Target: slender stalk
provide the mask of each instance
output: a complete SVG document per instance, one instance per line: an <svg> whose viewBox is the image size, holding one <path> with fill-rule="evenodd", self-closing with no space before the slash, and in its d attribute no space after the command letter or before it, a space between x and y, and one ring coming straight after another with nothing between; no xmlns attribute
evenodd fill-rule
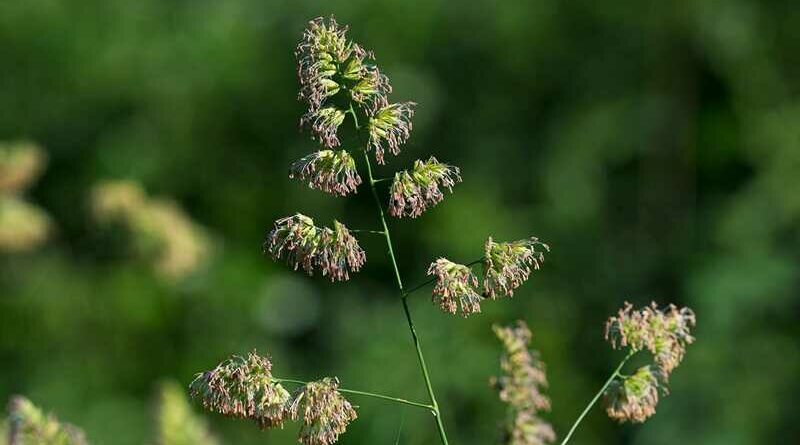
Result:
<svg viewBox="0 0 800 445"><path fill-rule="evenodd" d="M378 209L384 233L389 254L400 293L404 312L416 351L420 368L423 376L432 407L432 412L434 416L442 445L448 445L448 441L435 395L420 343L409 308L407 300L407 295L404 291L402 281L394 252L393 245L383 209L376 188L369 156L365 150L364 155L367 169L370 187ZM354 117L356 113L352 113Z"/></svg>
<svg viewBox="0 0 800 445"><path fill-rule="evenodd" d="M626 363L636 352L631 351L619 364L605 383L586 407L574 423L560 445L566 445L571 437L574 433L579 425L594 405L613 381L616 377L620 376L620 371Z"/></svg>
<svg viewBox="0 0 800 445"><path fill-rule="evenodd" d="M351 234L352 233L366 233L384 235L383 231L372 230L364 229L350 229Z"/></svg>
<svg viewBox="0 0 800 445"><path fill-rule="evenodd" d="M433 406L427 404L411 401L405 399L374 393L363 391L342 388L338 388L339 392L375 398L413 406L423 408L433 412ZM280 383L290 383L302 385L306 385L308 382L292 379L274 378L273 381Z"/></svg>

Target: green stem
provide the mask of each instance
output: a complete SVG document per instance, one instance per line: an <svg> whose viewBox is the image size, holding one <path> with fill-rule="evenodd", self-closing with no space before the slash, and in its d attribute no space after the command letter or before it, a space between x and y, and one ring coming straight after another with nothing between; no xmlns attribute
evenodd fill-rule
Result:
<svg viewBox="0 0 800 445"><path fill-rule="evenodd" d="M383 231L372 230L366 229L350 229L351 234L352 233L366 233L384 235Z"/></svg>
<svg viewBox="0 0 800 445"><path fill-rule="evenodd" d="M574 423L560 445L566 445L577 428L594 405L599 399L605 391L609 385L613 382L616 377L620 376L620 371L626 363L635 353L635 351L631 351L619 364L605 383L586 407Z"/></svg>
<svg viewBox="0 0 800 445"><path fill-rule="evenodd" d="M423 408L433 412L433 406L423 403L415 402L400 398L374 393L363 391L339 388L339 392L375 398L413 406ZM304 385L308 384L308 382L292 379L273 378L273 381L280 383L290 383Z"/></svg>
<svg viewBox="0 0 800 445"><path fill-rule="evenodd" d="M442 445L448 445L448 441L442 420L441 415L421 348L420 341L414 325L407 301L407 295L404 291L402 281L394 252L390 234L384 213L375 185L371 164L368 153L364 151L364 156L367 168L369 182L375 202L378 208L390 258L401 297L404 312L416 351L419 364L430 400L433 413Z"/></svg>

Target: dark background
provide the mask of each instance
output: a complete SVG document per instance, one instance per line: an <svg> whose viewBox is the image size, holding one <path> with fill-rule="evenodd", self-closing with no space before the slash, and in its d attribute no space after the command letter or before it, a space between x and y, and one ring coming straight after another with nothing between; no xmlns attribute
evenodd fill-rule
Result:
<svg viewBox="0 0 800 445"><path fill-rule="evenodd" d="M150 440L152 397L156 382L171 376L184 384L228 355L256 349L272 356L277 375L306 379L335 374L348 386L424 400L425 393L381 238L360 235L369 263L352 281L338 285L297 273L260 255L261 241L275 219L300 211L324 223L336 218L355 228L378 228L374 206L365 187L354 198L334 198L287 179L287 165L317 147L296 125L304 107L296 99L294 48L308 19L332 13L352 27L351 36L373 51L396 89L392 99L419 102L412 139L378 174L384 177L430 154L462 168L464 180L443 203L416 220L391 221L402 275L409 284L421 281L429 262L442 255L464 263L480 256L487 235L506 241L535 234L553 246L544 266L512 299L486 304L482 315L465 320L438 312L425 290L414 295L411 303L453 444L492 444L503 408L486 382L498 369L499 344L490 332L491 323L526 319L548 368L554 409L548 416L561 437L620 357L602 339L602 324L625 301L689 304L698 314L697 338L654 417L642 426L617 426L595 408L574 439L578 444L784 444L798 437L800 351L798 340L800 229L800 7L789 1L617 2L575 1L314 1L12 0L0 2L0 140L32 139L46 147L51 163L28 197L48 212L58 228L55 238L34 253L0 256L0 400L17 392L85 429L94 444L140 445ZM172 197L213 236L215 256L203 270L179 283L164 282L137 256L124 254L97 231L88 211L89 190L100 179L138 180L152 195ZM358 398L360 416L341 443L392 443L402 427L401 444L436 443L434 423L421 411ZM295 426L265 434L248 424L209 415L213 428L226 444L294 443Z"/></svg>

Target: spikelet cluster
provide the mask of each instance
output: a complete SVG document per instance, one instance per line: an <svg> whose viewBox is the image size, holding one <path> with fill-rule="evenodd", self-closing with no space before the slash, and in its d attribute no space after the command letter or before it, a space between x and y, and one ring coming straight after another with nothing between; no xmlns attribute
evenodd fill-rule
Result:
<svg viewBox="0 0 800 445"><path fill-rule="evenodd" d="M189 387L193 398L199 399L206 409L228 416L252 420L262 429L282 427L287 420L298 421L301 425L297 440L304 445L328 445L337 441L339 436L345 432L348 424L357 418L355 408L340 394L338 379L329 377L303 384L292 395L272 376L272 364L268 359L253 352L246 357L233 356L210 371L198 375Z"/></svg>
<svg viewBox="0 0 800 445"><path fill-rule="evenodd" d="M321 150L304 157L291 165L289 177L299 179L306 182L310 188L319 190L336 196L345 196L356 191L362 180L357 171L355 161L347 151Z"/></svg>
<svg viewBox="0 0 800 445"><path fill-rule="evenodd" d="M647 350L652 355L653 364L639 369L633 376L621 377L606 392L607 411L610 417L620 421L642 422L655 413L659 390L664 394L668 392L666 385L671 374L684 358L687 346L695 341L691 331L697 321L694 314L690 308L679 308L672 304L661 310L655 303L635 311L632 305L626 302L616 316L610 317L606 324L605 336L614 349L627 349L632 352Z"/></svg>
<svg viewBox="0 0 800 445"><path fill-rule="evenodd" d="M156 434L155 445L218 445L218 441L209 431L207 423L193 412L182 387L173 381L160 384L156 409Z"/></svg>
<svg viewBox="0 0 800 445"><path fill-rule="evenodd" d="M655 413L659 398L659 391L665 391L660 384L660 376L657 370L650 366L642 366L633 375L620 379L616 379L610 384L605 393L606 410L609 417L620 422L630 421L636 423L642 423Z"/></svg>
<svg viewBox="0 0 800 445"><path fill-rule="evenodd" d="M306 384L295 395L289 409L293 420L298 420L302 422L298 440L305 445L329 445L335 443L338 439L339 435L344 433L349 423L357 419L357 414L354 408L338 391L339 383L337 378L324 378L317 381Z"/></svg>
<svg viewBox="0 0 800 445"><path fill-rule="evenodd" d="M440 258L431 264L427 273L436 277L436 282L433 292L433 300L442 310L451 314L459 313L465 317L475 313L480 313L481 309L480 305L481 297L477 292L478 280L469 267L461 264L454 263L445 258Z"/></svg>
<svg viewBox="0 0 800 445"><path fill-rule="evenodd" d="M75 426L61 422L51 414L45 414L28 399L21 396L16 396L11 399L8 407L9 413L9 444L40 445L89 445L83 432Z"/></svg>
<svg viewBox="0 0 800 445"><path fill-rule="evenodd" d="M334 228L320 227L315 226L313 219L300 213L277 220L267 236L263 247L265 253L269 253L275 260L283 259L296 270L301 268L311 276L315 270L321 270L323 276L327 276L332 281L348 281L350 272L358 272L367 259L364 251L359 245L357 240L343 224L334 220Z"/></svg>
<svg viewBox="0 0 800 445"><path fill-rule="evenodd" d="M0 143L0 252L16 253L30 251L42 245L52 232L52 222L48 215L40 208L28 202L23 195L39 177L46 163L46 154L38 145L24 141L11 143Z"/></svg>
<svg viewBox="0 0 800 445"><path fill-rule="evenodd" d="M499 393L500 400L508 404L509 415L503 428L505 443L511 445L539 445L555 442L555 434L551 425L539 417L539 411L550 411L550 399L542 392L547 386L547 380L543 363L539 359L538 352L528 349L532 335L526 323L520 320L515 325L507 326L494 325L493 330L503 345L504 351L501 357L502 376L491 379L491 384Z"/></svg>
<svg viewBox="0 0 800 445"><path fill-rule="evenodd" d="M339 26L333 16L327 20L321 17L310 21L295 52L298 63L298 76L300 84L299 99L308 103L308 109L301 120L301 124L309 127L317 140L328 149L339 145L338 130L345 117L345 112L333 103L342 103L332 98L342 93L345 98L363 106L365 110L373 110L386 105L386 96L391 90L388 80L370 60L374 59L373 54L347 38L347 28Z"/></svg>
<svg viewBox="0 0 800 445"><path fill-rule="evenodd" d="M45 152L36 144L26 141L0 143L0 194L21 194L31 186L39 177L45 166L47 160Z"/></svg>
<svg viewBox="0 0 800 445"><path fill-rule="evenodd" d="M140 185L130 181L112 181L98 184L92 191L92 203L94 216L101 224L119 224L131 232L139 248L154 257L153 266L160 275L169 280L178 280L187 276L202 266L210 256L210 243L204 230L194 222L172 201L148 197Z"/></svg>
<svg viewBox="0 0 800 445"><path fill-rule="evenodd" d="M261 428L281 427L286 417L286 406L291 397L289 392L273 380L271 363L267 358L260 356L254 351L246 357L233 356L210 371L198 374L190 386L190 392L193 398L199 399L207 410L228 416L252 420Z"/></svg>
<svg viewBox="0 0 800 445"><path fill-rule="evenodd" d="M38 207L14 196L0 196L0 252L16 253L29 251L41 245L46 241L52 230L52 222L48 215Z"/></svg>
<svg viewBox="0 0 800 445"><path fill-rule="evenodd" d="M489 237L485 244L485 258L484 296L494 299L503 296L512 297L515 290L528 279L532 270L538 270L544 259L544 252L549 252L549 246L541 242L535 237L509 242L498 243L493 241L492 237Z"/></svg>
<svg viewBox="0 0 800 445"><path fill-rule="evenodd" d="M379 164L385 164L384 154L386 150L396 156L401 152L400 147L409 139L412 129L412 120L416 103L412 102L397 103L387 104L371 113L368 124L369 134L369 148L375 150L375 158Z"/></svg>
<svg viewBox="0 0 800 445"><path fill-rule="evenodd" d="M450 193L455 183L461 181L460 170L456 167L438 162L434 156L427 161L416 160L411 171L401 171L396 173L390 191L389 214L398 217L408 216L415 218L444 199L443 189L447 189Z"/></svg>

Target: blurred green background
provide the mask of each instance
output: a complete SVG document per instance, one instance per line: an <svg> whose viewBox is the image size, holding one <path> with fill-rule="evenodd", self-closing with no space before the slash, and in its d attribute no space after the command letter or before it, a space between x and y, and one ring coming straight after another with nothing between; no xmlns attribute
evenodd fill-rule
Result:
<svg viewBox="0 0 800 445"><path fill-rule="evenodd" d="M420 291L411 303L453 444L492 444L504 409L486 382L498 369L499 344L490 332L491 323L526 319L548 368L553 409L548 416L561 437L620 357L601 339L604 320L626 301L689 304L698 314L697 341L671 380L672 394L662 400L655 417L642 426L617 426L596 408L573 440L581 444L785 444L799 437L800 345L798 341L800 229L800 6L786 1L711 0L700 2L491 1L37 0L0 1L0 140L31 139L47 149L50 165L26 197L49 214L57 231L47 245L27 254L0 254L0 400L19 392L85 430L93 444L141 445L152 438L152 403L157 381L172 377L184 384L228 355L255 349L272 356L277 375L306 379L335 374L348 386L422 400L426 397L381 238L361 236L369 263L352 281L336 285L297 273L260 255L261 241L275 219L300 211L328 223L334 217L356 228L377 228L375 210L366 189L351 199L332 198L287 178L287 165L317 147L296 125L304 107L298 101L293 50L308 19L332 13L351 28L351 37L372 49L395 87L393 99L419 102L412 139L378 174L383 177L431 154L462 168L464 180L443 203L416 220L392 221L402 275L409 284L422 281L427 265L440 255L464 262L480 257L487 235L506 241L535 234L553 246L543 268L511 299L484 305L484 314L466 320L440 313ZM174 198L213 241L214 258L201 270L179 283L166 281L92 221L89 200L91 186L108 178L137 180L153 195ZM340 443L395 443L428 444L437 441L433 421L417 410L359 398L360 416ZM263 434L248 423L209 416L212 427L225 444L294 443L295 427Z"/></svg>

